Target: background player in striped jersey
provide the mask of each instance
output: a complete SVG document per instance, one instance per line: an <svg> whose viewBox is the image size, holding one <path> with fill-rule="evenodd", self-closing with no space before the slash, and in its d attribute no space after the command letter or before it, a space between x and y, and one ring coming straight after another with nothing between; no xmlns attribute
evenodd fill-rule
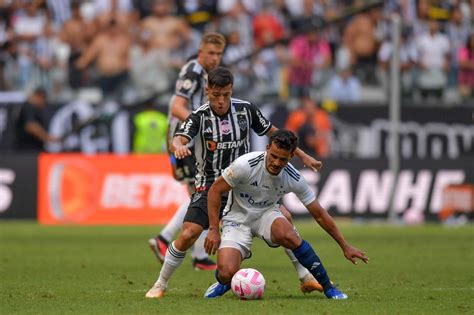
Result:
<svg viewBox="0 0 474 315"><path fill-rule="evenodd" d="M188 61L181 69L177 80L174 94L170 101L169 110L169 125L168 129L169 141L171 142L180 122L185 121L191 112L199 107L207 101L207 96L205 92L205 87L207 83L207 76L208 72L216 68L220 63L226 42L225 37L218 33L208 33L202 37L197 57ZM189 204L189 200L185 200L181 205L173 217L157 236L148 240L149 244L159 261L163 263L169 242L173 239L175 234L180 230L183 224L183 219L185 215ZM183 159L176 160L173 154L170 154L175 179L187 183L191 195L194 191L195 161L193 154ZM204 232L194 245L192 254L193 260L194 269L213 270L217 267L214 261L209 259L203 248L203 243L207 232Z"/></svg>
<svg viewBox="0 0 474 315"><path fill-rule="evenodd" d="M222 170L229 166L232 161L250 151L250 135L251 129L261 136L270 135L277 129L263 116L256 106L247 101L231 98L232 93L233 77L229 70L219 67L209 73L208 83L206 87L206 91L209 101L193 112L181 126L174 138L171 148L178 160L193 154L187 145L195 139L195 152L197 173L195 182L196 188L184 220L183 229L177 240L170 244L158 279L152 288L147 292L146 297L153 298L159 298L163 297L169 280L174 272L181 264L188 249L192 246L203 230L208 229L207 200L207 192L211 185L221 174ZM302 151L298 149L294 153L308 166L317 171L323 164ZM300 273L310 273L298 263L299 267L297 269L301 279ZM226 198L223 198L221 206L225 206ZM311 281L320 286L313 277Z"/></svg>
<svg viewBox="0 0 474 315"><path fill-rule="evenodd" d="M293 192L300 199L317 222L340 246L346 258L356 264L357 258L368 263L368 257L360 250L348 244L330 216L316 199L315 195L299 172L289 163L297 146L297 138L291 131L279 130L272 134L266 152L254 152L243 155L234 161L211 186L208 196L209 232L204 245L208 254L215 254L218 249L218 270L216 274L217 282L206 291L205 297L212 298L221 296L230 289L230 283L233 276L240 268L241 261L251 256L252 237L259 237L272 247L280 245L292 250L300 263L308 269L323 286L325 295L332 299L347 299L346 295L333 286L323 265L311 246L297 234L292 225L280 212L278 202L286 193ZM219 232L220 210L221 198L229 193L231 191L222 219L222 240Z"/></svg>

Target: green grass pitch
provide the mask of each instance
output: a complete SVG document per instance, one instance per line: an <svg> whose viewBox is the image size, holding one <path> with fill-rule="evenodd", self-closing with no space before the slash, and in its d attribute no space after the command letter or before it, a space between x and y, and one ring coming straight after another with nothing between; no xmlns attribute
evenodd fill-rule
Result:
<svg viewBox="0 0 474 315"><path fill-rule="evenodd" d="M262 272L266 279L267 285L263 300L242 302L230 293L219 299L205 300L202 296L206 288L215 281L213 272L192 270L189 255L170 283L168 293L163 300L149 300L143 296L158 276L160 265L149 250L146 240L158 231L160 227L144 226L44 227L32 222L4 221L0 223L0 314L317 314L474 314L474 227L447 228L437 225L410 227L379 225L356 225L339 221L341 229L350 243L366 251L372 261L367 265L360 263L355 266L345 259L336 243L312 221L296 221L301 235L311 243L323 261L331 277L350 298L345 301L326 300L319 292L304 295L300 292L296 272L282 249L270 249L261 240L255 240L252 259L244 262L243 267L253 267Z"/></svg>

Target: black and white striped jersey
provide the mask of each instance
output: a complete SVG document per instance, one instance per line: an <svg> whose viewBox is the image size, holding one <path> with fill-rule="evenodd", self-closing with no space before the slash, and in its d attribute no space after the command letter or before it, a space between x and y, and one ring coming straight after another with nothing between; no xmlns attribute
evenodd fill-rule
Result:
<svg viewBox="0 0 474 315"><path fill-rule="evenodd" d="M249 102L233 98L232 97L229 111L224 116L219 116L215 115L211 108L209 101L193 112L186 121L181 124L179 129L176 134L195 141L194 151L196 159L196 179L195 184L197 189L205 187L210 187L215 180L221 175L222 171L232 163L237 158L249 152L250 148L250 143L251 129L261 136L267 133L272 126L271 122L265 118L257 107Z"/></svg>
<svg viewBox="0 0 474 315"><path fill-rule="evenodd" d="M180 120L177 118L171 115L171 105L173 102L176 95L178 95L188 100L188 109L191 111L198 109L201 105L207 102L207 95L204 88L207 83L207 71L198 63L197 59L191 59L182 67L175 85L175 92L169 103L169 131L170 141L178 127Z"/></svg>
<svg viewBox="0 0 474 315"><path fill-rule="evenodd" d="M176 82L175 90L175 94L188 99L189 110L192 111L197 109L203 104L207 101L207 96L204 88L207 83L207 73L205 69L198 63L197 59L191 59L182 67L178 78Z"/></svg>

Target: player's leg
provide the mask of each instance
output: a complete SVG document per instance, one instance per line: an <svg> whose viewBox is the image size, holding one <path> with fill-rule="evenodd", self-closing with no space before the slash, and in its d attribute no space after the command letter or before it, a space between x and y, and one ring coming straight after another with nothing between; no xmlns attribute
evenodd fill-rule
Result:
<svg viewBox="0 0 474 315"><path fill-rule="evenodd" d="M176 270L183 263L187 251L194 243L201 233L203 229L203 227L197 224L189 222L185 222L183 225L183 230L175 241L170 244L166 253L159 277L151 289L147 292L146 297L151 298L159 298L163 297L170 279Z"/></svg>
<svg viewBox="0 0 474 315"><path fill-rule="evenodd" d="M261 230L262 235L265 239L269 238L268 245L277 244L292 250L293 253L300 263L311 272L311 273L323 287L325 295L329 298L334 299L346 299L347 295L338 290L332 285L326 270L321 261L309 243L301 239L287 219L277 212L279 211L273 211L266 214L261 218L262 223Z"/></svg>
<svg viewBox="0 0 474 315"><path fill-rule="evenodd" d="M252 235L249 227L233 224L224 220L223 225L221 239L221 243L217 254L218 268L216 271L216 276L217 282L210 286L205 293L203 297L210 298L215 298L223 295L231 288L230 283L233 276L239 269L243 259L251 256L250 250L252 242Z"/></svg>
<svg viewBox="0 0 474 315"><path fill-rule="evenodd" d="M192 264L195 270L217 270L217 265L214 261L210 259L208 255L205 251L204 246L205 239L208 231L204 230L196 241L193 247L192 252Z"/></svg>
<svg viewBox="0 0 474 315"><path fill-rule="evenodd" d="M159 298L163 297L170 279L174 272L182 263L185 257L187 251L199 237L203 230L208 228L207 201L207 196L203 197L201 193L195 193L193 196L187 212L184 219L183 229L176 241L170 244L166 253L164 262L160 272L160 276L151 289L147 292L146 297L153 298Z"/></svg>
<svg viewBox="0 0 474 315"><path fill-rule="evenodd" d="M174 237L177 232L182 228L183 224L183 220L186 214L189 204L189 200L185 201L187 202L182 203L172 218L167 224L161 232L155 237L149 239L149 243L150 247L160 262L163 263L169 244Z"/></svg>
<svg viewBox="0 0 474 315"><path fill-rule="evenodd" d="M284 248L285 252L294 266L299 278L300 282L300 290L304 293L309 293L315 291L323 292L323 288L310 272L303 266L299 262L290 249ZM280 206L280 210L284 217L292 224L295 231L299 236L299 234L296 228L293 224L292 217L289 211L283 206Z"/></svg>

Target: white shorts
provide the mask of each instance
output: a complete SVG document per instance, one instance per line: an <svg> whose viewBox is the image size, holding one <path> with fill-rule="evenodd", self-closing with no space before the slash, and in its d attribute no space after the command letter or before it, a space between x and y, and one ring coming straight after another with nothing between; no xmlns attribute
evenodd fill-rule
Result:
<svg viewBox="0 0 474 315"><path fill-rule="evenodd" d="M224 248L234 248L240 251L243 259L251 258L251 249L253 237L258 237L265 241L269 247L278 247L278 244L272 243L271 238L271 227L274 221L278 218L286 219L278 209L273 209L266 212L257 220L250 225L246 225L231 221L223 219L223 223L221 239L221 243L219 249Z"/></svg>

